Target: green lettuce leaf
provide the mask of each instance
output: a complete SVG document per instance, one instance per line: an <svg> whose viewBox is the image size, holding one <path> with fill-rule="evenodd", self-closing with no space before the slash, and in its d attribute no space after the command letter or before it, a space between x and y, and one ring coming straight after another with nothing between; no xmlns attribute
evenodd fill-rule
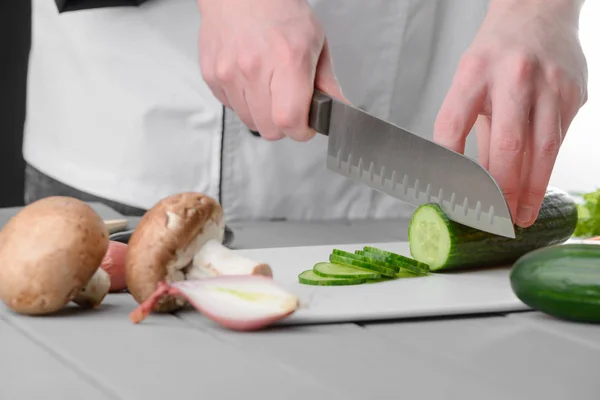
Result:
<svg viewBox="0 0 600 400"><path fill-rule="evenodd" d="M600 188L595 191L582 194L583 204L577 204L578 210L578 222L574 234L577 237L583 237L600 236Z"/></svg>

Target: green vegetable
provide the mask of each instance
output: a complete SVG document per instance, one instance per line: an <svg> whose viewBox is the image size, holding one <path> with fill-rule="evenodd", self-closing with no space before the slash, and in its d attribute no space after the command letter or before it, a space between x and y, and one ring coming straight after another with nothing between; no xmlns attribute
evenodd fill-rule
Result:
<svg viewBox="0 0 600 400"><path fill-rule="evenodd" d="M313 267L313 271L318 275L324 277L351 278L357 278L373 280L380 279L381 275L371 270L347 265L334 264L329 262L320 262Z"/></svg>
<svg viewBox="0 0 600 400"><path fill-rule="evenodd" d="M578 220L574 235L577 237L591 237L600 235L600 189L592 192L586 193L582 195L583 200L583 204L577 204L578 212Z"/></svg>
<svg viewBox="0 0 600 400"><path fill-rule="evenodd" d="M350 265L367 269L374 271L382 275L390 277L394 277L398 270L396 269L368 262L359 256L352 253L347 253L343 255L338 252L331 254L328 260L333 263L345 265Z"/></svg>
<svg viewBox="0 0 600 400"><path fill-rule="evenodd" d="M478 230L449 220L438 204L425 204L417 208L410 221L408 234L411 255L414 259L429 265L431 271L436 271L509 264L530 251L543 247L564 242L572 236L577 223L577 209L575 201L567 193L550 187L547 192L537 219L533 225L527 228L516 227L516 238L512 239Z"/></svg>
<svg viewBox="0 0 600 400"><path fill-rule="evenodd" d="M327 286L331 286L352 285L365 283L365 279L359 278L343 278L325 277L318 275L312 270L307 270L300 273L298 277L300 283L310 285Z"/></svg>
<svg viewBox="0 0 600 400"><path fill-rule="evenodd" d="M377 283L396 279L423 276L430 274L427 270L416 267L423 264L404 256L371 247L366 247L353 253L338 249L333 249L329 257L329 262L317 262L311 270L305 270L298 276L299 282L303 284L328 286L337 285L351 285L365 283ZM409 269L403 267L410 264Z"/></svg>
<svg viewBox="0 0 600 400"><path fill-rule="evenodd" d="M386 263L394 265L406 272L411 272L415 274L420 274L427 273L430 269L428 264L388 251L368 246L364 248L365 254L385 261Z"/></svg>
<svg viewBox="0 0 600 400"><path fill-rule="evenodd" d="M544 248L533 251L521 257L514 263L510 276L510 281L513 292L523 303L536 310L566 320L600 323L600 246L595 244L564 244Z"/></svg>
<svg viewBox="0 0 600 400"><path fill-rule="evenodd" d="M351 257L359 259L370 264L382 267L393 270L395 273L400 272L400 267L392 263L388 263L384 258L368 253L363 250L357 250L353 253L346 253L345 257ZM339 250L334 250L335 252Z"/></svg>

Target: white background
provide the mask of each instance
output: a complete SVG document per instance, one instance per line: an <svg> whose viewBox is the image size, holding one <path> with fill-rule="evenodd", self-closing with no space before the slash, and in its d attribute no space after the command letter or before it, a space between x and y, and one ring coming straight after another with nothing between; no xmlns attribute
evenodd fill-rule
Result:
<svg viewBox="0 0 600 400"><path fill-rule="evenodd" d="M553 173L550 184L568 191L590 191L600 188L600 46L599 42L600 30L600 0L587 0L583 7L580 22L580 39L587 58L589 73L589 80L588 85L589 97L588 101L580 111L573 122L561 149Z"/></svg>

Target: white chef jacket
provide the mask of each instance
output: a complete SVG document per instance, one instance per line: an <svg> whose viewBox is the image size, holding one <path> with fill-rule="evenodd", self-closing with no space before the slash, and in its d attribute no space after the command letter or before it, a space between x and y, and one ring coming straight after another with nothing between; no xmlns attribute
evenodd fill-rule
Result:
<svg viewBox="0 0 600 400"><path fill-rule="evenodd" d="M326 169L327 138L319 134L310 142L300 143L287 139L271 142L253 136L232 111L225 112L204 82L200 73L197 39L201 20L195 0L151 0L138 7L115 7L59 13L52 0L33 0L33 31L28 83L27 112L23 150L25 160L46 174L80 190L137 207L148 208L164 197L182 191L201 191L220 200L228 220L275 219L391 218L408 216L414 208ZM459 58L473 38L486 12L487 0L314 0L310 2L325 28L332 51L335 69L344 93L354 105L430 139L434 121L453 76ZM477 157L473 134L465 154Z"/></svg>

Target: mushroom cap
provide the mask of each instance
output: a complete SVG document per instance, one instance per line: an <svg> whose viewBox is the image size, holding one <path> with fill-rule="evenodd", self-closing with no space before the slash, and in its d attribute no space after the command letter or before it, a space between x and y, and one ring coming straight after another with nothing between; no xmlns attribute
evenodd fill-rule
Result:
<svg viewBox="0 0 600 400"><path fill-rule="evenodd" d="M161 200L144 214L129 240L125 264L125 279L129 292L139 304L149 298L157 289L160 282L171 282L185 279L184 269L192 263L194 255L205 242L212 239L222 241L224 236L224 223L222 207L216 200L202 193L186 192L169 196ZM183 297L165 296L152 309L158 312L172 312L182 307L187 303Z"/></svg>
<svg viewBox="0 0 600 400"><path fill-rule="evenodd" d="M108 230L100 216L87 204L75 198L60 196L52 196L41 199L26 206L10 219L0 232L0 299L9 308L18 313L34 315L48 314L59 310L75 297L80 290L84 288L99 267L107 250L109 242Z"/></svg>

